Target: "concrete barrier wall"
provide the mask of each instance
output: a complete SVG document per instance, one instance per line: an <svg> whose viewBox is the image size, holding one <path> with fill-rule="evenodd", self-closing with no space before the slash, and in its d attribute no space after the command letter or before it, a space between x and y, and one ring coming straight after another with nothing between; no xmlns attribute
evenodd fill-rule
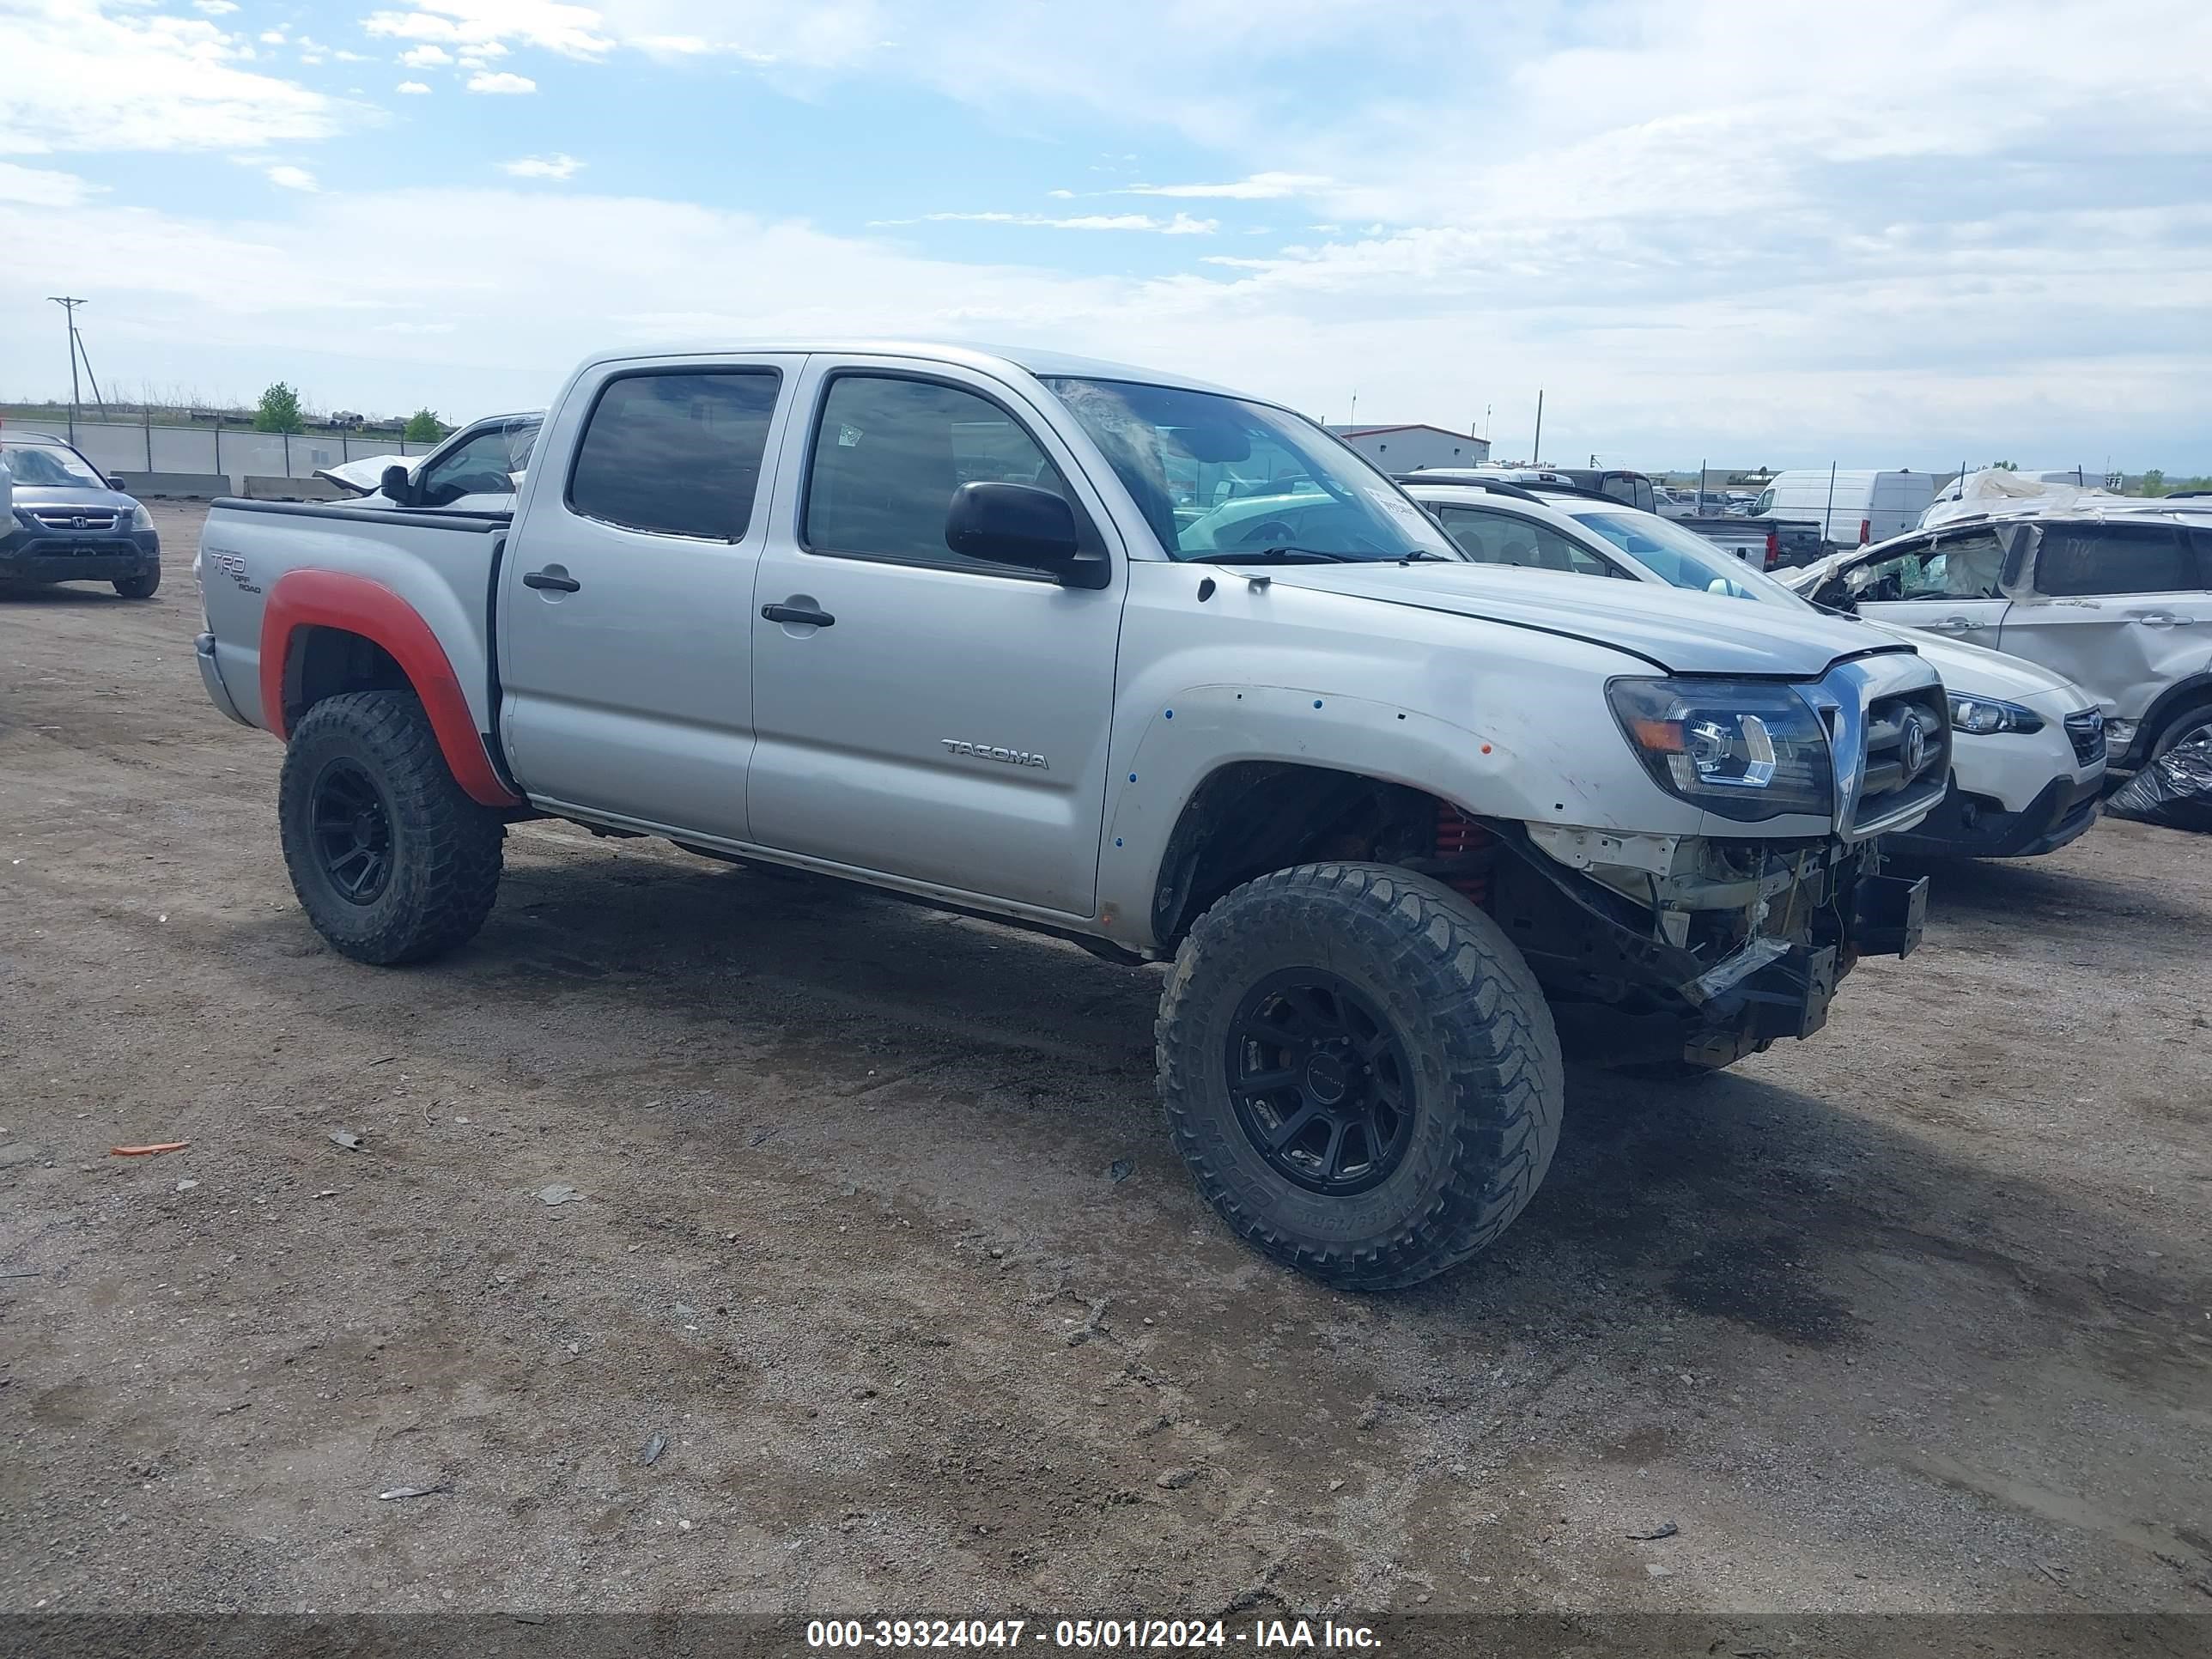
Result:
<svg viewBox="0 0 2212 1659"><path fill-rule="evenodd" d="M124 471L116 470L106 474L125 492L144 499L186 498L209 499L237 493L238 487L228 474L210 473Z"/></svg>
<svg viewBox="0 0 2212 1659"><path fill-rule="evenodd" d="M271 434L240 428L80 421L76 423L76 446L105 472L131 474L226 474L232 480L228 493L243 493L245 477L309 478L319 469L381 454L422 454L436 446L377 437ZM67 436L66 424L49 422L33 428Z"/></svg>

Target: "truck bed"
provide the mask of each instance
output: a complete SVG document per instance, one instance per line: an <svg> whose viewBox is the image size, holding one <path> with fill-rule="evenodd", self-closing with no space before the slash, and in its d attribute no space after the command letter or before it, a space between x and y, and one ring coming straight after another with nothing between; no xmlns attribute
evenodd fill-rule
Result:
<svg viewBox="0 0 2212 1659"><path fill-rule="evenodd" d="M352 507L341 503L283 502L222 498L212 503L202 532L199 572L212 645L203 656L239 719L282 733L283 709L270 707L272 687L281 690L284 665L263 661L264 636L289 629L283 615L270 616L271 602L288 577L348 579L356 603L382 589L426 623L465 696L471 725L477 732L490 732L494 706L491 635L495 569L512 515Z"/></svg>

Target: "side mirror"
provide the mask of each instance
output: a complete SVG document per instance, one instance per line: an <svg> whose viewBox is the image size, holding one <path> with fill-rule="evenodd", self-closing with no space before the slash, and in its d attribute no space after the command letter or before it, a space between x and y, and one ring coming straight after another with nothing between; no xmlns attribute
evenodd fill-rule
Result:
<svg viewBox="0 0 2212 1659"><path fill-rule="evenodd" d="M1102 555L1084 553L1071 504L1055 492L1031 485L979 481L961 485L952 497L946 520L945 542L952 550L971 558L1045 572L1072 586L1103 587L1109 578L1109 566Z"/></svg>
<svg viewBox="0 0 2212 1659"><path fill-rule="evenodd" d="M380 480L380 491L396 505L412 505L412 473L404 465L394 464L384 469Z"/></svg>

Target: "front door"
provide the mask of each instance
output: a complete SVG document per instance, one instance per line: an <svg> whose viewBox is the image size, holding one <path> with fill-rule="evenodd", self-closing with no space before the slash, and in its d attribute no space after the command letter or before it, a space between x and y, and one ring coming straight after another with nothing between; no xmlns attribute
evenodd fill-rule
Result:
<svg viewBox="0 0 2212 1659"><path fill-rule="evenodd" d="M750 781L751 839L766 847L1075 917L1092 913L1124 580L1121 549L1098 496L1024 392L980 373L936 366L920 374L897 359L811 357L799 394L811 420L793 426L758 573L753 615L755 750ZM945 544L946 515L955 489L971 481L1013 481L1061 492L1115 572L1104 589L1067 588L1041 574L963 557Z"/></svg>
<svg viewBox="0 0 2212 1659"><path fill-rule="evenodd" d="M2039 524L2024 596L2006 614L1999 646L2008 653L2034 660L2077 682L2095 695L2109 719L2139 722L2167 686L2212 666L2212 550L2207 532L2160 521L2130 522L2108 518Z"/></svg>
<svg viewBox="0 0 2212 1659"><path fill-rule="evenodd" d="M502 741L517 780L534 803L660 828L744 839L746 770L752 745L750 599L761 549L778 410L793 395L802 355L688 366L602 367L573 389L541 443L503 562L498 611Z"/></svg>
<svg viewBox="0 0 2212 1659"><path fill-rule="evenodd" d="M2008 606L2002 586L2006 544L1997 528L1984 526L1937 532L1905 543L1877 562L1856 568L1847 578L1858 614L1872 620L1938 634L1994 648Z"/></svg>

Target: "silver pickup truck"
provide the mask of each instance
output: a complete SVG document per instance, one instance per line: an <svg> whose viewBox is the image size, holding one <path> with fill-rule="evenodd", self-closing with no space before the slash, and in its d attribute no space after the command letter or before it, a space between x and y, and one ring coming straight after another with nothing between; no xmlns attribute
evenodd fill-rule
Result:
<svg viewBox="0 0 2212 1659"><path fill-rule="evenodd" d="M1159 1082L1173 1134L1206 1198L1259 1249L1338 1285L1413 1283L1474 1255L1526 1205L1557 1144L1565 1056L1690 1077L1821 1026L1835 985L1862 954L1907 952L1917 939L1925 884L1879 875L1875 837L1919 821L1943 796L1950 732L1942 684L1911 647L1844 623L1691 593L1474 564L1387 477L1298 414L1174 376L1041 353L1005 356L941 346L805 345L589 361L550 410L510 514L218 501L203 532L201 670L217 707L287 741L277 817L299 902L335 949L369 963L418 963L468 941L494 907L505 823L542 815L849 879L1072 939L1112 960L1170 962L1156 1028Z"/></svg>

